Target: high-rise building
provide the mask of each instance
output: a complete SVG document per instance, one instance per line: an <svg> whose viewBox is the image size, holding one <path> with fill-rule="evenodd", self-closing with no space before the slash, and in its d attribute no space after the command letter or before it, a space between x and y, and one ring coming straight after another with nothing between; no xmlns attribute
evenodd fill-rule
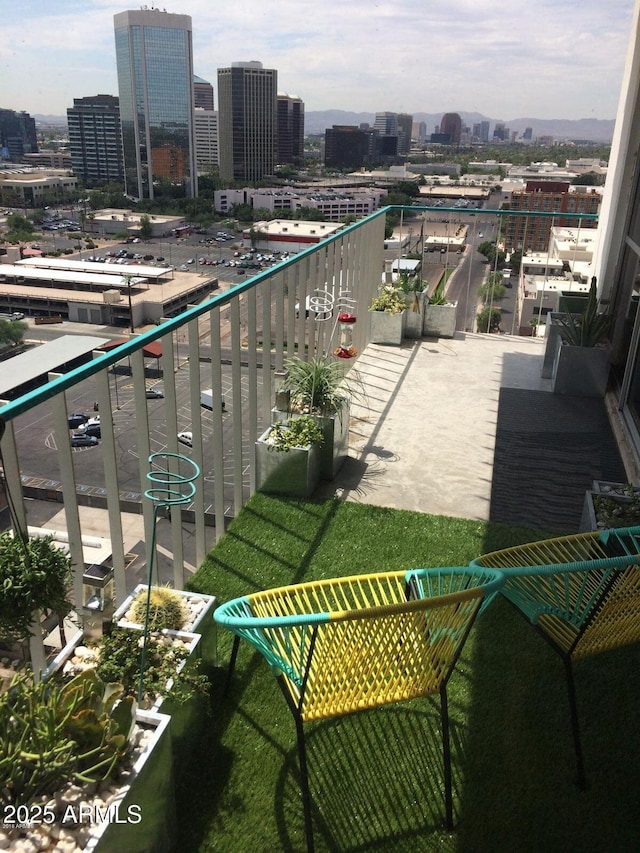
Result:
<svg viewBox="0 0 640 853"><path fill-rule="evenodd" d="M397 135L398 131L398 117L396 113L386 111L376 113L374 128L382 135Z"/></svg>
<svg viewBox="0 0 640 853"><path fill-rule="evenodd" d="M218 112L195 107L195 134L197 169L199 175L209 173L219 165L219 153Z"/></svg>
<svg viewBox="0 0 640 853"><path fill-rule="evenodd" d="M223 180L234 180L244 182L255 182L274 172L276 160L277 106L277 70L265 69L260 61L232 63L231 67L218 69L220 176Z"/></svg>
<svg viewBox="0 0 640 853"><path fill-rule="evenodd" d="M277 163L284 164L302 165L304 160L304 103L298 96L278 92L277 99Z"/></svg>
<svg viewBox="0 0 640 853"><path fill-rule="evenodd" d="M38 153L38 148L35 121L27 112L18 112L7 109L0 109L0 159L20 160L25 153Z"/></svg>
<svg viewBox="0 0 640 853"><path fill-rule="evenodd" d="M162 179L184 188L188 196L197 195L194 119L194 97L191 16L144 8L136 11L127 11L116 14L114 20L126 192L137 198L154 198L154 183Z"/></svg>
<svg viewBox="0 0 640 853"><path fill-rule="evenodd" d="M209 82L199 77L194 75L193 81L194 99L194 107L210 111L214 111L214 92L213 85Z"/></svg>
<svg viewBox="0 0 640 853"><path fill-rule="evenodd" d="M324 161L326 166L341 169L345 168L358 169L368 162L372 151L372 139L378 136L377 132L372 129L363 129L356 126L343 126L336 125L325 130L325 146Z"/></svg>
<svg viewBox="0 0 640 853"><path fill-rule="evenodd" d="M450 144L459 145L461 140L462 130L462 121L460 115L456 113L448 113L443 116L440 126L440 135L448 135L450 138Z"/></svg>
<svg viewBox="0 0 640 853"><path fill-rule="evenodd" d="M119 103L117 97L110 95L98 95L90 97L75 98L73 107L67 109L67 117L72 170L77 177L81 178L85 186L92 187L111 182L123 183L124 178Z"/></svg>
<svg viewBox="0 0 640 853"><path fill-rule="evenodd" d="M397 114L397 124L399 141L398 144L398 154L404 155L409 154L411 147L413 123L413 116L409 114Z"/></svg>

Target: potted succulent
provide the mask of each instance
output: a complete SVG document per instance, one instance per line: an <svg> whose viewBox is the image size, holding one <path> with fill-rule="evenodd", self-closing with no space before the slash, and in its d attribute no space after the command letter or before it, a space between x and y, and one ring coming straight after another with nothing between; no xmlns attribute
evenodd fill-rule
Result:
<svg viewBox="0 0 640 853"><path fill-rule="evenodd" d="M71 560L68 554L53 545L53 537L29 537L16 533L6 532L0 535L0 589L0 645L14 656L25 660L29 658L28 643L42 614L55 614L60 622L70 612L72 605L68 597L71 579ZM44 661L32 662L40 666Z"/></svg>
<svg viewBox="0 0 640 853"><path fill-rule="evenodd" d="M321 429L309 415L303 415L296 418L291 418L285 422L277 422L268 428L256 442L256 488L261 491L305 497L311 495L320 480L320 449L324 439Z"/></svg>
<svg viewBox="0 0 640 853"><path fill-rule="evenodd" d="M555 355L552 374L553 393L579 396L603 397L606 391L610 364L609 358L610 352L608 337L613 321L613 317L599 310L595 277L593 277L584 312L580 314L567 313L559 318L561 340Z"/></svg>
<svg viewBox="0 0 640 853"><path fill-rule="evenodd" d="M418 339L422 337L424 320L425 291L429 283L415 275L411 275L405 271L399 274L398 289L405 294L407 312L406 317L405 334L406 338Z"/></svg>
<svg viewBox="0 0 640 853"><path fill-rule="evenodd" d="M109 853L124 849L133 853L169 851L175 838L174 801L167 716L137 711L134 699L123 697L122 685L104 683L93 670L87 670L66 683L55 678L35 681L27 675L17 676L0 698L0 732L5 760L0 763L0 800L3 806L3 823L0 833L1 849L48 850L67 849Z"/></svg>
<svg viewBox="0 0 640 853"><path fill-rule="evenodd" d="M382 344L401 345L406 323L407 308L405 295L393 285L387 284L381 286L378 293L373 299L369 308L371 319L370 342Z"/></svg>
<svg viewBox="0 0 640 853"><path fill-rule="evenodd" d="M276 406L272 412L274 422L294 419L303 415L312 418L322 431L323 439L320 449L320 477L329 481L334 478L348 455L350 400L360 392L351 372L347 377L343 362L320 358L303 359L295 355L285 362L286 374L283 384L285 406L280 409Z"/></svg>
<svg viewBox="0 0 640 853"><path fill-rule="evenodd" d="M456 330L457 302L449 302L445 295L445 280L443 276L431 296L426 297L424 309L423 335L429 337L453 338Z"/></svg>
<svg viewBox="0 0 640 853"><path fill-rule="evenodd" d="M599 481L594 481L591 489L586 491L580 526L580 532L602 529L626 527L635 527L640 525L640 487L635 486L631 483L615 483Z"/></svg>

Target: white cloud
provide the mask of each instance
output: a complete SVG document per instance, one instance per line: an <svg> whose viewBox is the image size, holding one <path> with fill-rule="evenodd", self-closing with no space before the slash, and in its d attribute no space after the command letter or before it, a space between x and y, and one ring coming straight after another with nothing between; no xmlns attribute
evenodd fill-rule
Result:
<svg viewBox="0 0 640 853"><path fill-rule="evenodd" d="M614 117L633 10L633 0L584 0L578 5L567 0L423 0L418 4L356 0L242 0L227 4L213 4L208 0L194 0L166 10L193 16L195 72L215 84L218 68L239 60L256 59L278 69L279 89L299 94L309 110L332 108L372 112L382 109L433 112L449 110L473 110L507 119L527 113L541 118ZM3 106L62 115L75 97L102 92L117 94L113 29L113 14L136 6L126 0L57 0L55 6L45 0L35 0L3 9L3 31L0 46L0 71L3 77Z"/></svg>

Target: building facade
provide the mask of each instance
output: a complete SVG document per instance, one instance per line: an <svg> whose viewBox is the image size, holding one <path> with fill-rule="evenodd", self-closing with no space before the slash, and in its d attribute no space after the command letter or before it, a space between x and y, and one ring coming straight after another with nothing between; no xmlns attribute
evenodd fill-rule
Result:
<svg viewBox="0 0 640 853"><path fill-rule="evenodd" d="M125 186L127 194L140 199L154 197L154 182L167 181L183 188L189 197L197 195L194 120L194 99L191 16L168 13L155 9L119 12L114 18L116 53L124 159Z"/></svg>
<svg viewBox="0 0 640 853"><path fill-rule="evenodd" d="M444 114L440 125L440 135L447 135L450 139L450 144L455 145L459 145L461 140L462 132L462 121L460 115L456 113L449 113Z"/></svg>
<svg viewBox="0 0 640 853"><path fill-rule="evenodd" d="M7 109L0 109L0 159L19 161L25 153L38 153L38 148L35 121L27 112L18 112Z"/></svg>
<svg viewBox="0 0 640 853"><path fill-rule="evenodd" d="M109 182L123 183L124 175L119 103L118 98L110 95L98 95L74 99L74 106L67 109L67 116L71 162L74 174L80 178L87 187L99 186Z"/></svg>
<svg viewBox="0 0 640 853"><path fill-rule="evenodd" d="M404 114L400 113L397 117L398 135L399 139L398 146L398 153L402 155L408 155L411 148L413 124L413 116L409 114Z"/></svg>
<svg viewBox="0 0 640 853"><path fill-rule="evenodd" d="M218 112L196 107L194 116L195 128L196 158L198 174L206 174L219 167L219 139Z"/></svg>
<svg viewBox="0 0 640 853"><path fill-rule="evenodd" d="M231 67L218 69L219 127L220 177L225 180L254 182L274 173L276 162L277 126L277 70L265 69L260 61L232 63Z"/></svg>
<svg viewBox="0 0 640 853"><path fill-rule="evenodd" d="M503 220L505 244L508 250L519 249L524 251L545 252L548 248L552 227L571 226L576 224L575 218L562 218L562 213L598 214L602 198L598 192L570 192L569 182L527 181L524 191L511 192L510 200L505 206L506 210L523 211L540 211L546 213L557 213L557 216L532 217L510 216L506 215ZM591 220L584 220L580 227L593 228L598 224Z"/></svg>
<svg viewBox="0 0 640 853"><path fill-rule="evenodd" d="M304 103L299 97L278 92L277 99L277 163L301 166L304 161Z"/></svg>
<svg viewBox="0 0 640 853"><path fill-rule="evenodd" d="M201 108L205 110L214 111L215 107L214 102L214 92L213 85L209 82L199 77L194 75L193 81L194 99L194 108Z"/></svg>

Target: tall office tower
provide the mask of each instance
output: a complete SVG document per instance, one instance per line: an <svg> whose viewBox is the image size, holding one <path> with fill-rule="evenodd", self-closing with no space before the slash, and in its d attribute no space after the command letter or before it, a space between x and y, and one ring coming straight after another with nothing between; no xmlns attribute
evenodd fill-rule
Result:
<svg viewBox="0 0 640 853"><path fill-rule="evenodd" d="M210 111L214 111L214 92L213 85L209 82L195 75L193 79L194 101L194 107Z"/></svg>
<svg viewBox="0 0 640 853"><path fill-rule="evenodd" d="M390 112L377 112L375 118L374 127L382 135L397 135L398 131L398 117L396 113Z"/></svg>
<svg viewBox="0 0 640 853"><path fill-rule="evenodd" d="M67 109L67 117L72 168L75 175L81 178L86 187L98 186L110 182L122 183L124 178L119 102L117 97L109 95L98 95L90 97L75 98L73 107Z"/></svg>
<svg viewBox="0 0 640 853"><path fill-rule="evenodd" d="M18 112L8 109L0 109L0 159L6 159L19 160L25 153L38 153L38 148L35 121L27 112Z"/></svg>
<svg viewBox="0 0 640 853"><path fill-rule="evenodd" d="M460 115L456 113L448 113L443 116L440 126L440 135L448 135L450 138L451 144L456 145L460 144L462 132L462 121Z"/></svg>
<svg viewBox="0 0 640 853"><path fill-rule="evenodd" d="M243 182L255 182L274 172L276 160L277 103L277 70L265 69L260 61L232 63L231 67L218 69L220 177L225 180L235 180Z"/></svg>
<svg viewBox="0 0 640 853"><path fill-rule="evenodd" d="M195 140L197 169L198 175L209 173L219 165L219 153L218 112L196 107L194 116L195 122Z"/></svg>
<svg viewBox="0 0 640 853"><path fill-rule="evenodd" d="M277 99L277 164L291 164L301 166L304 161L304 103L299 97L278 92Z"/></svg>
<svg viewBox="0 0 640 853"><path fill-rule="evenodd" d="M414 136L419 144L424 144L426 140L427 136L427 125L423 120L418 123L414 123L412 132Z"/></svg>
<svg viewBox="0 0 640 853"><path fill-rule="evenodd" d="M195 147L192 41L192 24L190 16L169 13L155 9L120 12L114 16L117 67L120 102L126 192L137 198L154 198L154 184L162 180L184 187L188 197L197 195Z"/></svg>
<svg viewBox="0 0 640 853"><path fill-rule="evenodd" d="M355 169L359 168L367 162L370 146L370 138L373 133L371 129L365 130L356 126L345 126L336 125L325 130L325 145L324 162L326 166L336 168L348 168Z"/></svg>
<svg viewBox="0 0 640 853"><path fill-rule="evenodd" d="M398 153L404 155L409 154L411 147L413 123L413 116L409 114L397 114L397 123L399 140L398 147Z"/></svg>

